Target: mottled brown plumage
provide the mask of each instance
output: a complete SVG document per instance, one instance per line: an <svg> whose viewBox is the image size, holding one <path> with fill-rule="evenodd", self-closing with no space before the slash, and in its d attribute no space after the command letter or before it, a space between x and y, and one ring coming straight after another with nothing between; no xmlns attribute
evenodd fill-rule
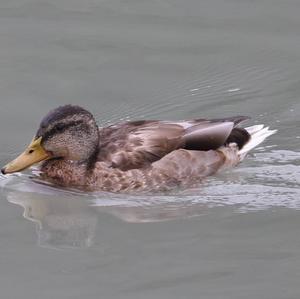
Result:
<svg viewBox="0 0 300 299"><path fill-rule="evenodd" d="M180 186L187 187L200 182L202 178L215 173L224 167L237 165L244 156L239 154L241 150L252 139L247 130L236 126L242 121L249 118L241 116L222 119L207 120L202 119L187 121L138 121L126 122L99 129L91 113L80 107L68 105L54 109L47 114L42 121L35 137L32 149L25 152L27 156L36 150L37 145L42 148L42 155L48 159L41 164L41 176L45 179L60 185L82 188L88 190L102 190L115 192L164 191ZM24 165L17 167L18 158L2 170L3 173L9 173L24 169ZM252 132L256 129L251 126ZM29 165L27 161L26 168L35 162Z"/></svg>

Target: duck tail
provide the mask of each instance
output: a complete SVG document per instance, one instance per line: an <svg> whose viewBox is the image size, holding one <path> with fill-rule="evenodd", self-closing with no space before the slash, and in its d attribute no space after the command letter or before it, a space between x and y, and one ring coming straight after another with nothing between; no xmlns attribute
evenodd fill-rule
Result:
<svg viewBox="0 0 300 299"><path fill-rule="evenodd" d="M269 127L264 127L263 123L260 125L255 125L244 129L250 134L250 138L248 142L240 149L238 153L240 157L240 161L241 160L245 157L248 152L261 143L268 137L276 133L278 131L276 130L269 130Z"/></svg>

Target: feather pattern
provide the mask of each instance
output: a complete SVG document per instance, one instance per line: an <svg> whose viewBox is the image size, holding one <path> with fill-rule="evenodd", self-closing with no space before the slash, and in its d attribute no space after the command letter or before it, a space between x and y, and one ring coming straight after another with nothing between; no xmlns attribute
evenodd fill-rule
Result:
<svg viewBox="0 0 300 299"><path fill-rule="evenodd" d="M178 149L196 150L201 151L216 149L225 144L233 129L238 123L247 117L239 117L226 119L182 121L177 122L161 121L150 121L127 122L100 129L100 148L98 158L99 161L103 161L110 162L113 167L126 170L148 166L152 163L163 158L166 155Z"/></svg>
<svg viewBox="0 0 300 299"><path fill-rule="evenodd" d="M46 179L64 186L74 186L90 190L102 190L116 192L166 191L178 186L190 186L198 183L205 177L211 175L224 168L234 166L242 160L248 151L275 132L258 125L244 129L238 126L243 121L249 118L244 116L238 116L220 119L199 119L183 121L166 121L148 120L124 122L106 127L98 128L92 115L79 107L67 106L58 108L47 115L42 122L38 134L45 138L44 147L54 153L56 158L45 161L41 168L42 176ZM89 143L92 146L83 146Z"/></svg>
<svg viewBox="0 0 300 299"><path fill-rule="evenodd" d="M177 186L187 187L199 183L204 177L211 175L224 168L234 166L240 162L250 150L262 142L276 131L260 125L244 128L237 126L249 117L239 116L220 119L198 119L183 121L162 121L152 120L132 121L99 128L92 114L82 107L70 105L65 105L52 110L42 119L40 126L32 142L24 152L0 170L3 174L21 171L42 160L40 171L41 177L58 185L75 187L93 191L100 190L115 192L167 191Z"/></svg>

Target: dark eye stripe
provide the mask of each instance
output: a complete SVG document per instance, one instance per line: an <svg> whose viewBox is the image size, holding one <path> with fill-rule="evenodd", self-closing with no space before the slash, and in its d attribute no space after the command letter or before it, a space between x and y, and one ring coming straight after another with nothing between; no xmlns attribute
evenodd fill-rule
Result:
<svg viewBox="0 0 300 299"><path fill-rule="evenodd" d="M62 133L66 130L71 127L75 127L83 123L83 121L74 121L65 124L63 123L59 123L52 128L52 129L47 132L44 133L42 137L43 137L43 141L47 140L48 139L57 133Z"/></svg>
<svg viewBox="0 0 300 299"><path fill-rule="evenodd" d="M60 123L56 125L53 129L60 132L61 130L62 132L65 128L65 124L61 123Z"/></svg>

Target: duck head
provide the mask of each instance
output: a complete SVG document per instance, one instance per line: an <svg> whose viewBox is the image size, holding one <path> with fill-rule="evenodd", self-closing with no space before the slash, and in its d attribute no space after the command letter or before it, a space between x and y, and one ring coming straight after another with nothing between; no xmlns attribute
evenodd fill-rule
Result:
<svg viewBox="0 0 300 299"><path fill-rule="evenodd" d="M39 128L31 143L22 154L2 168L1 171L4 174L12 173L21 171L35 164L44 160L58 158L75 161L88 161L97 152L99 144L99 138L98 127L92 114L79 106L67 105L65 106L59 107L49 112L42 120Z"/></svg>

